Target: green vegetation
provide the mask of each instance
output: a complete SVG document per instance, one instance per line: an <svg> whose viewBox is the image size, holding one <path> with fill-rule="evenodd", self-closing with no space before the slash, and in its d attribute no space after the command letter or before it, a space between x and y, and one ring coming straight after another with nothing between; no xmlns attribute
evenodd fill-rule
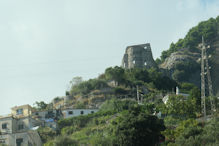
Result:
<svg viewBox="0 0 219 146"><path fill-rule="evenodd" d="M99 78L95 79L91 79L87 81L82 82L78 85L72 86L70 93L70 95L74 96L75 95L80 94L84 95L89 93L94 90L106 88L109 88L108 82L113 81L114 81L117 88L113 90L117 93L121 93L123 94L127 93L127 89L125 91L123 87L128 87L129 89L138 85L150 86L159 90L166 90L171 91L177 85L175 81L167 77L162 75L162 73L155 69L148 69L150 70L145 69L133 68L135 69L126 70L120 67L116 66L115 67L111 67L106 69L104 74L102 74Z"/></svg>
<svg viewBox="0 0 219 146"><path fill-rule="evenodd" d="M206 42L210 43L214 41L217 35L219 23L219 17L215 18L217 19L210 18L209 20L201 22L195 27L191 28L187 34L184 39L180 39L175 43L171 43L170 48L167 50L162 52L161 59L162 62L173 53L180 49L187 48L190 50L188 51L196 52L198 51L197 47L200 42L201 44L202 39L202 35L205 38ZM155 61L158 62L160 61Z"/></svg>
<svg viewBox="0 0 219 146"><path fill-rule="evenodd" d="M173 80L165 76L157 69L141 69L137 68L129 69L124 69L118 66L107 68L104 73L97 78L83 81L81 77L76 77L70 82L71 86L70 90L66 95L71 96L73 101L70 103L79 108L85 108L90 104L95 104L98 100L102 103L100 109L97 113L60 120L58 122L59 129L56 132L49 128L42 128L38 129L40 135L46 146L60 146L64 145L68 146L81 145L123 146L133 146L135 145L142 146L146 145L151 146L157 145L168 146L178 146L193 145L202 146L219 145L219 124L216 112L208 122L203 122L201 118L201 106L200 89L191 83L187 83L189 75L200 69L199 64L194 61L189 60L182 63L176 63L173 69ZM188 48L181 51L198 52L197 46L201 41L201 36L204 36L207 42L211 43L217 35L219 23L219 16L215 19L212 18L207 21L202 22L197 26L190 30L184 39L180 39L176 44L172 43L169 50L163 52L161 58L155 61L160 64L172 53L184 48ZM181 92L188 94L188 96L180 95L175 95L175 86L179 86ZM47 108L44 103L38 101L36 109L42 109ZM216 108L219 103L218 99L214 97L208 97L206 100L207 105L209 105L209 98L213 98L216 103ZM136 102L137 87L141 100L140 104ZM162 100L165 95L168 95L168 99L165 105ZM207 114L210 114L210 107L206 106ZM61 100L58 97L57 101Z"/></svg>
<svg viewBox="0 0 219 146"><path fill-rule="evenodd" d="M43 136L41 132L41 136L48 138L46 142L45 146L55 145L59 146L64 145L109 145L131 145L137 145L142 146L146 144L150 145L154 145L158 143L161 136L161 131L165 130L165 127L163 121L152 115L152 111L147 108L149 106L143 105L139 106L135 101L127 100L113 99L105 102L98 113L66 119L63 119L58 122L60 129L58 133L61 133L56 137L51 137L51 135L49 139L45 132Z"/></svg>
<svg viewBox="0 0 219 146"><path fill-rule="evenodd" d="M215 146L219 144L218 138L219 134L218 129L219 131L219 124L218 119L214 119L204 125L200 123L193 119L187 119L189 120L181 121L178 126L178 127L171 131L167 131L170 133L172 137L168 137L169 139L169 143L166 145L171 146L180 146L189 145L194 146L192 145L203 146L210 146L215 145ZM165 131L166 133L168 132L166 131Z"/></svg>
<svg viewBox="0 0 219 146"><path fill-rule="evenodd" d="M41 137L42 142L44 143L48 141L53 139L56 135L56 132L52 130L52 129L48 127L43 127L45 128L41 127L38 129L38 132Z"/></svg>
<svg viewBox="0 0 219 146"><path fill-rule="evenodd" d="M47 104L43 101L37 102L36 100L34 108L39 111L45 110L49 108L49 105Z"/></svg>
<svg viewBox="0 0 219 146"><path fill-rule="evenodd" d="M80 84L73 86L72 85L72 90L70 92L71 95L84 94L86 94L92 91L93 90L102 88L107 87L108 87L107 83L103 80L99 79L90 79L90 80L82 82Z"/></svg>
<svg viewBox="0 0 219 146"><path fill-rule="evenodd" d="M58 146L65 145L69 146L80 145L89 145L118 146L147 145L151 146L158 145L176 146L193 145L217 145L218 141L214 135L218 136L217 130L219 123L213 119L209 122L202 124L198 119L200 116L200 91L197 87L190 83L177 83L174 81L163 75L155 69L137 69L125 70L119 67L109 68L107 75L104 72L99 78L85 81L73 86L70 95L82 95L87 92L91 92L105 88L112 88L112 98L107 100L102 104L100 109L97 113L60 120L58 122L59 129L56 132L49 128L41 128L38 130L41 137L46 146ZM187 97L171 93L171 89L176 86L177 84L183 92L190 95ZM142 104L138 104L136 101L136 87L138 84L142 99ZM169 97L166 105L162 101L162 94L166 94L169 93ZM115 87L108 85L108 82L113 80L118 83ZM131 93L131 97L127 98L120 98L121 95L126 95ZM83 102L78 102L77 107L84 106ZM161 112L162 119L158 118L156 114ZM143 93L144 86L148 90L146 94ZM209 107L207 107L207 113L209 113ZM88 90L84 93L83 93L84 89ZM109 74L118 74L114 76ZM205 102L209 102L208 98ZM89 97L84 96L84 99ZM132 95L133 89L135 89Z"/></svg>
<svg viewBox="0 0 219 146"><path fill-rule="evenodd" d="M156 69L153 68L149 69L139 69L141 68L127 69L127 70L121 67L116 66L112 67L106 69L104 73L97 78L86 81L80 81L76 83L72 84L72 86L69 92L68 96L70 96L71 101L69 101L69 104L73 104L75 108L84 108L88 107L94 103L98 102L103 103L106 99L117 98L129 98L136 99L137 85L141 91L141 94L145 94L151 91L155 92L157 91L168 92L173 90L177 85L175 81L164 75Z"/></svg>
<svg viewBox="0 0 219 146"><path fill-rule="evenodd" d="M200 70L200 66L197 62L193 61L189 60L191 61L184 62L186 61L182 62L178 62L174 67L174 71L172 75L173 79L179 82L183 82L188 81L189 78L188 78L190 75L198 70Z"/></svg>

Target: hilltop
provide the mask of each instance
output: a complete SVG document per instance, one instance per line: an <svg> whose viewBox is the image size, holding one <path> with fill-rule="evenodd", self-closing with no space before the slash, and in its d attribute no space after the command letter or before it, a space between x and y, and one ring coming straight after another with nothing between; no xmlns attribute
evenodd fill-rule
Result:
<svg viewBox="0 0 219 146"><path fill-rule="evenodd" d="M160 68L165 70L167 75L172 78L178 82L189 82L194 84L200 88L200 70L201 72L200 65L201 51L198 46L202 40L202 36L204 37L205 41L210 47L207 51L209 58L211 69L211 74L213 82L213 89L215 95L219 95L219 79L217 75L219 67L219 63L217 58L219 57L219 17L215 18L217 19L211 18L206 21L201 22L196 26L190 29L186 36L182 39L179 39L176 43L172 43L168 50L162 52L161 59L157 61Z"/></svg>

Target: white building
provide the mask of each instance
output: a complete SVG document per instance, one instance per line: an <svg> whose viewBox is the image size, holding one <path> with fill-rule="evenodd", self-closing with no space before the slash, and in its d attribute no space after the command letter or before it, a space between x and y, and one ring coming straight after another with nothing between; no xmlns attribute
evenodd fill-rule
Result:
<svg viewBox="0 0 219 146"><path fill-rule="evenodd" d="M85 115L96 113L98 110L99 109L77 109L71 108L67 108L63 110L62 111L64 119L65 118L76 117L76 116Z"/></svg>
<svg viewBox="0 0 219 146"><path fill-rule="evenodd" d="M186 98L190 95L188 94L182 93L181 94L179 89L180 88L176 87L176 95L180 95ZM164 104L166 104L169 98L169 97L171 94L167 94L167 95L163 97L162 102L163 100ZM173 95L174 94L172 94L172 95Z"/></svg>

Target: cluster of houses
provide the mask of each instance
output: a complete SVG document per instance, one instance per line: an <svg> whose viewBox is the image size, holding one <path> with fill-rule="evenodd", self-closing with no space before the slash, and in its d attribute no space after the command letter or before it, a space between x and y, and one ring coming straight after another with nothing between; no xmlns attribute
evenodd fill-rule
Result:
<svg viewBox="0 0 219 146"><path fill-rule="evenodd" d="M6 116L0 116L0 145L5 144L9 146L42 146L42 142L37 130L40 126L45 127L49 127L55 130L58 128L57 121L64 118L64 119L77 116L91 114L97 112L98 110L97 108L85 109L76 109L70 106L71 105L67 106L67 100L60 103L53 103L53 108L51 109L42 111L42 110L38 111L29 105L16 106L12 108L11 109L11 114ZM188 94L184 94L179 92L179 88L177 86L176 91L176 95L181 95L188 98ZM168 100L169 96L169 94L163 97L162 101L166 104ZM157 117L161 117L161 113L158 113Z"/></svg>
<svg viewBox="0 0 219 146"><path fill-rule="evenodd" d="M37 130L40 126L53 128L54 130L58 128L57 125L57 121L62 118L68 118L81 115L85 115L94 113L98 111L98 109L76 109L68 107L60 109L54 109L42 111L37 111L29 105L24 105L20 106L16 106L12 108L11 109L11 114L6 116L0 116L0 145L5 144L9 146L42 146L42 142Z"/></svg>

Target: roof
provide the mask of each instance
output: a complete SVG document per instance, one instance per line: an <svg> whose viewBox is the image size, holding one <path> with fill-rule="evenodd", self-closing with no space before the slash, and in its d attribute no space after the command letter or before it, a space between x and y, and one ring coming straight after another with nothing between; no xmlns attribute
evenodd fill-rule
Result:
<svg viewBox="0 0 219 146"><path fill-rule="evenodd" d="M13 116L11 115L8 115L4 116L0 116L0 119L13 118Z"/></svg>
<svg viewBox="0 0 219 146"><path fill-rule="evenodd" d="M13 110L15 110L21 108L33 108L28 104L25 105L17 106L10 108Z"/></svg>
<svg viewBox="0 0 219 146"><path fill-rule="evenodd" d="M84 109L80 108L66 108L62 110L100 110L96 108L97 109L91 108Z"/></svg>

